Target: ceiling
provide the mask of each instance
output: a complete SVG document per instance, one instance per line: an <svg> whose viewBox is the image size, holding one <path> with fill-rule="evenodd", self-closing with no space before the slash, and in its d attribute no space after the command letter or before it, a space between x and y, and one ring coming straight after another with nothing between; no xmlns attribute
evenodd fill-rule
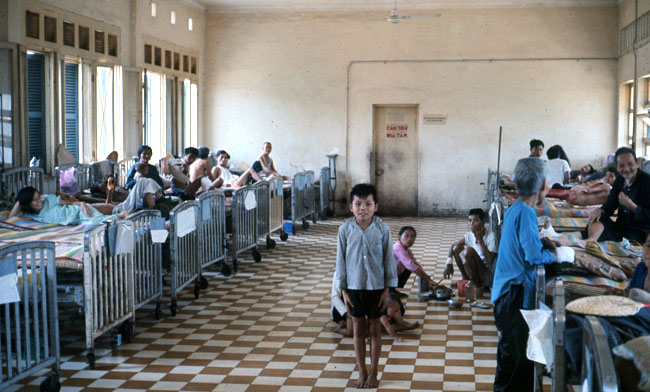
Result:
<svg viewBox="0 0 650 392"><path fill-rule="evenodd" d="M394 0L189 0L201 5L208 12L226 13L259 12L306 11L368 11L391 10L394 5ZM402 10L429 10L463 8L527 7L603 6L617 5L620 0L397 0L397 9Z"/></svg>

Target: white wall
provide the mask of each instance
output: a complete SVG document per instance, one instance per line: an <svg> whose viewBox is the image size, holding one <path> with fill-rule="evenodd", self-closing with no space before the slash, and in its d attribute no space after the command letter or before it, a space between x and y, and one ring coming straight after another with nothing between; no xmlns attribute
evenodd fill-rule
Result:
<svg viewBox="0 0 650 392"><path fill-rule="evenodd" d="M335 146L340 148L338 197L344 196L349 184L369 180L368 154L372 151L372 104L408 103L420 105L420 114L443 113L450 115L446 127L425 126L420 118L420 164L419 205L421 214L448 213L477 206L484 197L480 185L489 166L495 167L498 125L505 127L503 169L513 169L516 158L527 155L530 137L542 138L548 145L562 143L575 166L597 161L615 147L618 9L614 7L583 7L579 8L548 8L443 10L441 18L408 21L395 26L384 21L385 13L364 12L324 13L208 14L206 20L206 64L205 137L211 147L228 149L235 161L253 162L263 140L274 142L274 157L280 173L292 174L301 169L313 169L326 165L325 154ZM501 62L480 62L475 59L513 59ZM375 60L423 60L416 63L379 61ZM464 151L465 158L460 158L454 151ZM444 59L460 60L455 62L440 62Z"/></svg>

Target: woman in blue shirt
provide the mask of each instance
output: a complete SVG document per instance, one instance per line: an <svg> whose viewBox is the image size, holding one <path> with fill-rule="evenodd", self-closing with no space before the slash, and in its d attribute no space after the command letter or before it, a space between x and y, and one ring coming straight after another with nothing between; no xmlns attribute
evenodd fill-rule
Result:
<svg viewBox="0 0 650 392"><path fill-rule="evenodd" d="M537 265L551 263L556 260L555 245L548 240L548 247L552 250L544 250L542 242L539 237L538 224L534 206L543 199L547 191L545 180L546 163L538 158L525 158L518 161L514 172L518 199L506 212L498 251L499 257L496 267L491 299L494 306L495 324L499 332L499 338L497 350L497 366L494 384L494 391L525 391L532 390L534 377L533 364L526 356L526 346L528 335L528 329L520 310L533 308L534 302L535 269Z"/></svg>

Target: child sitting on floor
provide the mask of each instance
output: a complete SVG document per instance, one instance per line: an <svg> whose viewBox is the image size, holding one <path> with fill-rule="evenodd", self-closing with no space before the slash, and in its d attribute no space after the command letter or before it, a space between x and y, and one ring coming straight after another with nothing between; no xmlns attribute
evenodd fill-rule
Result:
<svg viewBox="0 0 650 392"><path fill-rule="evenodd" d="M410 248L412 247L416 238L416 230L411 226L403 226L399 232L399 240L393 246L393 251L398 277L398 288L403 288L411 275L412 272L422 278L425 287L420 287L420 292L435 290L438 286L429 275L424 270L421 264L417 262ZM398 295L406 296L408 295L396 291Z"/></svg>

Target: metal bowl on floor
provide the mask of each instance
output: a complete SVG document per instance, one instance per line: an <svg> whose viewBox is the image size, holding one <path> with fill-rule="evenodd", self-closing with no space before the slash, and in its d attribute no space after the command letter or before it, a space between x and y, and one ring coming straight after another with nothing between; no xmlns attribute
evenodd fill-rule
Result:
<svg viewBox="0 0 650 392"><path fill-rule="evenodd" d="M449 307L454 309L461 308L462 306L462 302L457 301L452 299L447 300Z"/></svg>

